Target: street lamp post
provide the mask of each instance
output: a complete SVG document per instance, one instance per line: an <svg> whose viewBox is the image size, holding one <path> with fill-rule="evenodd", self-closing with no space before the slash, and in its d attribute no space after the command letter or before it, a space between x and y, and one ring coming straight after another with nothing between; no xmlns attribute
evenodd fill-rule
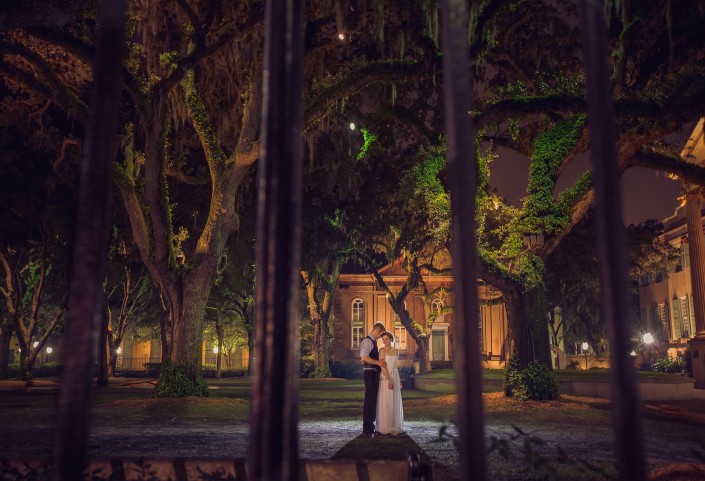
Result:
<svg viewBox="0 0 705 481"><path fill-rule="evenodd" d="M587 356L589 345L587 342L583 342L581 346L585 357L585 369L587 372L588 368L588 361Z"/></svg>
<svg viewBox="0 0 705 481"><path fill-rule="evenodd" d="M643 343L647 345L649 370L651 371L652 370L651 359L650 353L651 345L654 341L654 338L652 334L647 332L643 335L642 339Z"/></svg>

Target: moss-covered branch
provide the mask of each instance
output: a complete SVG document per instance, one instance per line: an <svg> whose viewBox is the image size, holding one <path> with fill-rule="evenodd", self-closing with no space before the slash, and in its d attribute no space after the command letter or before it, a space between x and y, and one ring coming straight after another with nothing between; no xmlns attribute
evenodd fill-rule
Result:
<svg viewBox="0 0 705 481"><path fill-rule="evenodd" d="M677 156L664 151L660 152L656 150L645 148L640 151L633 159L633 165L637 166L650 168L674 175L687 182L701 185L705 185L705 168L692 163L688 162Z"/></svg>
<svg viewBox="0 0 705 481"><path fill-rule="evenodd" d="M353 69L346 75L328 87L319 89L306 105L304 119L304 133L309 132L330 113L337 100L349 97L369 86L377 83L381 83L418 76L423 73L424 64L417 62L393 60L389 61L373 62L362 64L359 68Z"/></svg>
<svg viewBox="0 0 705 481"><path fill-rule="evenodd" d="M202 100L196 88L193 71L189 71L185 77L181 84L184 90L186 97L186 103L191 120L201 142L209 168L213 182L216 182L217 171L227 166L229 162L215 133L213 128L211 119Z"/></svg>
<svg viewBox="0 0 705 481"><path fill-rule="evenodd" d="M564 159L570 155L581 135L585 120L585 115L576 115L570 120L558 123L552 128L534 140L534 151L531 160L527 190L527 195L522 210L520 226L524 231L547 236L553 235L565 227L568 220L567 213L562 209L560 204L554 201L553 193L558 176L559 169L563 163Z"/></svg>
<svg viewBox="0 0 705 481"><path fill-rule="evenodd" d="M51 90L60 105L69 113L85 124L87 120L88 114L88 107L79 96L70 89L54 70L42 57L23 45L19 44L8 44L4 43L0 45L0 55L15 55L22 58L29 63L44 80L46 84Z"/></svg>

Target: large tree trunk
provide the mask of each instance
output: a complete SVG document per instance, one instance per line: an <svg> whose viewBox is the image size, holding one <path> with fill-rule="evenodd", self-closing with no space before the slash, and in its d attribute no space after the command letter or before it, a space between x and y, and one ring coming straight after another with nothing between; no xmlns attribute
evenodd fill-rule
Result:
<svg viewBox="0 0 705 481"><path fill-rule="evenodd" d="M4 378L8 376L10 344L13 331L11 326L7 323L2 329L2 335L0 338L0 378Z"/></svg>
<svg viewBox="0 0 705 481"><path fill-rule="evenodd" d="M427 337L420 337L416 340L418 357L419 361L419 368L420 372L429 372L432 370L432 366L430 357L429 353L430 343L430 337L426 336Z"/></svg>
<svg viewBox="0 0 705 481"><path fill-rule="evenodd" d="M305 283L308 300L310 318L314 332L313 343L314 365L314 373L315 377L330 377L332 374L330 370L330 331L329 322L332 306L332 290L337 283L339 268L336 266L330 280L312 277L305 271L301 270L301 275ZM324 289L324 294L322 300L318 298L317 293L318 287ZM324 286L316 285L316 283L325 284Z"/></svg>
<svg viewBox="0 0 705 481"><path fill-rule="evenodd" d="M201 377L204 316L208 299L217 274L214 262L206 265L200 269L192 272L190 276L185 278L181 290L178 294L183 300L182 309L176 312L177 316L173 319L174 330L172 360L184 368L187 376L193 382L197 382Z"/></svg>
<svg viewBox="0 0 705 481"><path fill-rule="evenodd" d="M312 321L314 329L314 366L317 377L330 377L330 338L329 327L327 317L317 316Z"/></svg>
<svg viewBox="0 0 705 481"><path fill-rule="evenodd" d="M548 323L550 309L546 301L545 289L542 285L538 285L527 290L522 297L527 315L529 330L529 337L531 348L532 359L541 362L552 370L550 341Z"/></svg>
<svg viewBox="0 0 705 481"><path fill-rule="evenodd" d="M29 381L33 379L33 373L34 365L36 361L38 350L34 350L36 351L31 352L26 356L21 364L21 379Z"/></svg>
<svg viewBox="0 0 705 481"><path fill-rule="evenodd" d="M161 314L159 319L160 323L161 356L161 363L171 359L171 339L172 341L171 327L173 324L170 312L164 309L160 314Z"/></svg>
<svg viewBox="0 0 705 481"><path fill-rule="evenodd" d="M520 368L526 367L533 358L528 326L529 322L527 317L523 294L520 286L513 286L502 290L504 296L507 313L507 320L508 336L511 342L509 358L515 360L519 363Z"/></svg>

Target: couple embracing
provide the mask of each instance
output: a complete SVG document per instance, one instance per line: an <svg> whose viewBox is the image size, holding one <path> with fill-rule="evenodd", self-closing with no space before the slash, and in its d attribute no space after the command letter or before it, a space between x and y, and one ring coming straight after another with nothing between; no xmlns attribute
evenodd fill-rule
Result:
<svg viewBox="0 0 705 481"><path fill-rule="evenodd" d="M360 357L363 363L365 391L365 395L363 411L363 433L370 435L379 434L400 434L404 432L400 376L397 368L398 352L392 345L394 338L393 334L386 331L384 324L377 322L360 346ZM377 343L378 338L382 339L383 347L378 350ZM377 425L375 430L375 420Z"/></svg>

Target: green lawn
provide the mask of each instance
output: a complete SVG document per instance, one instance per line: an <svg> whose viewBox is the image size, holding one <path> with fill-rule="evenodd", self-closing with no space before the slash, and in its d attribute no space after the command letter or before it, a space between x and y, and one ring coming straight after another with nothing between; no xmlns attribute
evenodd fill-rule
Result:
<svg viewBox="0 0 705 481"><path fill-rule="evenodd" d="M591 369L587 371L583 370L555 370L556 375L559 379L574 379L587 378L591 379L604 377L609 378L610 369ZM454 369L441 369L426 373L417 374L416 377L420 377L434 379L454 379L455 375ZM664 380L682 376L679 374L675 374L647 371L636 371L637 376L641 378L660 378ZM482 373L485 380L502 380L504 377L504 369L483 369Z"/></svg>

